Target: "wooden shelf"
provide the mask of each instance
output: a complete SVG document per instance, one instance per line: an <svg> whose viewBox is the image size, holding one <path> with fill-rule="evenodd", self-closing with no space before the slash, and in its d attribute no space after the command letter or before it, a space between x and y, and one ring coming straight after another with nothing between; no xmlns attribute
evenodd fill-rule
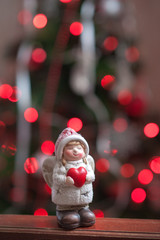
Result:
<svg viewBox="0 0 160 240"><path fill-rule="evenodd" d="M52 240L54 239L59 240L63 239L64 240L79 240L104 239L117 240L122 239L126 240L139 239L149 239L151 240L156 239L160 239L160 220L138 219L130 219L108 218L97 218L94 226L87 228L78 228L74 230L70 231L64 230L59 227L55 216L43 216L21 215L0 215L0 240L48 240Z"/></svg>

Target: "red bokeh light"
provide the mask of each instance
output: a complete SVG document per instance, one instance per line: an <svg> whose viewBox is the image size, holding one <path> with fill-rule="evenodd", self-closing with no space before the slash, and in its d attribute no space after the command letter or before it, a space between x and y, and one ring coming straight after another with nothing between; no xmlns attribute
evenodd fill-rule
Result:
<svg viewBox="0 0 160 240"><path fill-rule="evenodd" d="M83 30L83 26L82 23L78 22L73 22L70 26L70 33L75 36L77 36L81 34Z"/></svg>
<svg viewBox="0 0 160 240"><path fill-rule="evenodd" d="M2 84L0 87L0 97L4 99L8 99L12 94L13 90L11 86L8 84Z"/></svg>
<svg viewBox="0 0 160 240"><path fill-rule="evenodd" d="M25 120L31 123L35 122L36 120L37 122L38 117L38 113L36 109L34 108L27 108L24 113L24 116Z"/></svg>
<svg viewBox="0 0 160 240"><path fill-rule="evenodd" d="M136 188L132 191L131 196L132 201L134 201L136 203L142 203L146 198L146 193L144 189L140 188Z"/></svg>
<svg viewBox="0 0 160 240"><path fill-rule="evenodd" d="M152 158L149 164L150 167L153 172L157 174L160 174L160 157L158 156L156 156Z"/></svg>
<svg viewBox="0 0 160 240"><path fill-rule="evenodd" d="M32 54L32 58L34 62L39 63L43 63L46 59L47 55L45 50L41 48L37 48L33 50Z"/></svg>
<svg viewBox="0 0 160 240"><path fill-rule="evenodd" d="M0 120L0 132L4 130L5 129L6 125L4 122Z"/></svg>
<svg viewBox="0 0 160 240"><path fill-rule="evenodd" d="M144 114L144 113L146 109L146 103L144 99L140 97L136 97L129 103L130 104L126 106L126 110L128 114L128 115L136 117L138 117Z"/></svg>
<svg viewBox="0 0 160 240"><path fill-rule="evenodd" d="M129 163L125 163L127 164L123 164L120 169L120 172L123 177L128 178L132 177L134 175L135 171L135 167L131 164Z"/></svg>
<svg viewBox="0 0 160 240"><path fill-rule="evenodd" d="M118 100L121 105L127 105L131 102L132 98L132 95L130 91L128 90L121 90L118 95Z"/></svg>
<svg viewBox="0 0 160 240"><path fill-rule="evenodd" d="M118 39L117 38L113 36L110 36L106 38L103 44L106 50L111 51L113 51L117 48L118 44Z"/></svg>
<svg viewBox="0 0 160 240"><path fill-rule="evenodd" d="M130 62L132 62L132 63L137 61L139 59L140 53L139 55L139 51L135 46L131 46L133 47L128 47L130 48L126 49L125 54L126 59Z"/></svg>
<svg viewBox="0 0 160 240"><path fill-rule="evenodd" d="M153 138L157 136L159 132L159 126L155 123L149 123L147 124L146 124L144 128L144 132L145 136L149 138Z"/></svg>
<svg viewBox="0 0 160 240"><path fill-rule="evenodd" d="M98 209L94 209L96 210L93 210L94 215L95 213L96 218L104 218L104 214L102 210Z"/></svg>
<svg viewBox="0 0 160 240"><path fill-rule="evenodd" d="M113 125L114 129L118 132L123 132L127 129L128 125L128 121L127 123L126 119L122 118L116 118L118 119L114 120Z"/></svg>
<svg viewBox="0 0 160 240"><path fill-rule="evenodd" d="M153 179L153 173L148 169L143 169L138 175L138 179L140 183L145 185L150 183Z"/></svg>
<svg viewBox="0 0 160 240"><path fill-rule="evenodd" d="M8 144L6 151L7 149L8 154L12 155L13 157L16 153L17 149L15 145L13 144L9 145Z"/></svg>
<svg viewBox="0 0 160 240"><path fill-rule="evenodd" d="M48 21L46 16L45 15L40 13L41 14L37 14L33 19L33 24L37 29L41 29L45 27L47 25L47 21Z"/></svg>
<svg viewBox="0 0 160 240"><path fill-rule="evenodd" d="M101 86L105 89L107 90L110 89L110 88L114 82L115 81L115 77L111 75L107 75L103 77L101 81Z"/></svg>
<svg viewBox="0 0 160 240"><path fill-rule="evenodd" d="M20 98L22 94L20 90L21 89L17 89L19 88L15 86L15 87L12 88L12 90L13 90L11 95L8 99L12 102L17 102Z"/></svg>
<svg viewBox="0 0 160 240"><path fill-rule="evenodd" d="M17 18L20 24L22 25L26 25L30 23L32 19L32 15L31 12L25 9L24 9L20 11L19 12L17 16Z"/></svg>
<svg viewBox="0 0 160 240"><path fill-rule="evenodd" d="M96 168L99 172L103 173L107 172L110 166L110 164L108 160L104 158L99 159L96 163Z"/></svg>
<svg viewBox="0 0 160 240"><path fill-rule="evenodd" d="M41 146L41 150L44 154L48 155L52 155L54 153L55 149L55 145L52 141L48 140L47 140L43 142Z"/></svg>
<svg viewBox="0 0 160 240"><path fill-rule="evenodd" d="M42 208L40 208L36 210L35 209L34 216L48 216L48 212L44 209Z"/></svg>
<svg viewBox="0 0 160 240"><path fill-rule="evenodd" d="M7 146L4 144L2 144L1 147L2 152L5 152L7 150Z"/></svg>
<svg viewBox="0 0 160 240"><path fill-rule="evenodd" d="M118 149L112 149L111 151L111 155L114 156L118 153Z"/></svg>
<svg viewBox="0 0 160 240"><path fill-rule="evenodd" d="M64 3L68 3L72 1L73 0L60 0L60 2Z"/></svg>
<svg viewBox="0 0 160 240"><path fill-rule="evenodd" d="M32 174L36 172L37 172L37 171L39 167L39 165L37 159L33 157L29 158L27 158L24 164L24 169L28 174Z"/></svg>
<svg viewBox="0 0 160 240"><path fill-rule="evenodd" d="M68 121L67 126L68 127L69 127L73 129L77 132L81 130L83 126L83 124L81 120L82 119L76 118L72 118Z"/></svg>

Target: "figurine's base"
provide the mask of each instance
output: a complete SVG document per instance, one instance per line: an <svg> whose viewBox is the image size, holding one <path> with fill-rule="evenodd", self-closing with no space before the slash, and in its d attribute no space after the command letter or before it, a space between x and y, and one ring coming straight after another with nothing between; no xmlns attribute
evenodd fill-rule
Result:
<svg viewBox="0 0 160 240"><path fill-rule="evenodd" d="M90 208L82 208L82 209L75 211L56 211L57 220L59 225L60 226L65 229L69 230L74 229L80 227L87 227L92 226L95 222L95 216L93 212L88 209Z"/></svg>

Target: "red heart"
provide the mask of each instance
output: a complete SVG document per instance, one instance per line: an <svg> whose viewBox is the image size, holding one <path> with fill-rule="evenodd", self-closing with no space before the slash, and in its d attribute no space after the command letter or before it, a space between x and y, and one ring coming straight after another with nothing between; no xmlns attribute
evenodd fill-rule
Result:
<svg viewBox="0 0 160 240"><path fill-rule="evenodd" d="M74 183L75 186L80 188L81 187L83 186L86 180L87 171L84 167L81 167L77 168L70 168L67 173L67 176L70 176L72 179L73 177Z"/></svg>

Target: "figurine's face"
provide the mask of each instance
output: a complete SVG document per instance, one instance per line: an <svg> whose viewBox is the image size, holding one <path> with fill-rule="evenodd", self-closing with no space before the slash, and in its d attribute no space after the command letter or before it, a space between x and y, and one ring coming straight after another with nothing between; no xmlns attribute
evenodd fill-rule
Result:
<svg viewBox="0 0 160 240"><path fill-rule="evenodd" d="M83 147L79 144L67 144L64 149L63 154L65 160L68 161L76 161L82 159L85 155L85 153Z"/></svg>

